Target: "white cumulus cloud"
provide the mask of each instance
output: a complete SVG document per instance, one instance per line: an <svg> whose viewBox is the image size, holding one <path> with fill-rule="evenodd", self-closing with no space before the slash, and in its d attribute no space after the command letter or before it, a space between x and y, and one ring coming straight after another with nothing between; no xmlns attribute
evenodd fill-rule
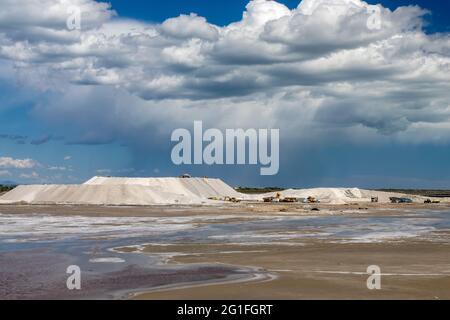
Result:
<svg viewBox="0 0 450 320"><path fill-rule="evenodd" d="M0 157L0 168L5 169L27 169L34 168L37 164L34 160L30 159L14 159L10 157Z"/></svg>

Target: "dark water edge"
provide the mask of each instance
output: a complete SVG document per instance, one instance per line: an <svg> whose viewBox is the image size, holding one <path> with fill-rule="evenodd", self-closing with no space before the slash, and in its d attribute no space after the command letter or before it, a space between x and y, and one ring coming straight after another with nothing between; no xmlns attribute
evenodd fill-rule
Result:
<svg viewBox="0 0 450 320"><path fill-rule="evenodd" d="M126 263L111 267L104 263L94 269L88 265L80 265L81 271L81 290L69 290L66 285L67 278L71 275L66 273L67 267L80 262L76 257L68 255L56 253L52 250L47 248L4 253L0 253L0 300L16 299L123 299L128 298L130 293L150 290L154 288L168 286L175 286L186 283L197 284L219 281L231 281L248 278L253 270L221 265L189 265L149 267Z"/></svg>

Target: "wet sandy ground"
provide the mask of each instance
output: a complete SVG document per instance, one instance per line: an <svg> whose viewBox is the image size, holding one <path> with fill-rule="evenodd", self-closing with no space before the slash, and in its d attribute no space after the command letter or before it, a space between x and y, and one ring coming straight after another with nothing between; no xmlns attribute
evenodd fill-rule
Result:
<svg viewBox="0 0 450 320"><path fill-rule="evenodd" d="M340 206L317 205L313 206L272 204L239 204L225 207L91 207L69 206L0 206L0 212L14 217L28 217L33 213L33 222L42 215L67 219L83 217L100 218L100 223L121 225L119 229L97 234L95 224L82 236L76 232L67 238L57 234L47 235L54 224L57 230L59 222L53 222L29 239L16 235L0 235L5 241L15 237L21 241L0 243L0 299L30 299L129 298L131 293L137 299L394 299L450 299L450 234L447 220L450 210L446 205L375 205L371 204ZM151 229L127 230L126 225L116 222L101 222L104 217L156 218L156 230L160 219L175 218L169 225L185 227L160 234ZM70 264L79 264L83 269L82 291L68 291L65 286L66 277L65 268ZM366 270L369 265L379 265L382 273L382 290L368 290L366 284L368 276ZM97 247L99 258L115 256L122 258L127 263L90 263L93 247ZM413 228L403 228L403 216L409 216ZM337 220L317 220L317 216L333 217ZM138 224L153 224L152 220L138 220ZM375 238L363 238L367 223L367 234L373 234ZM395 238L384 237L390 232L398 234ZM411 231L416 233L412 236L402 236ZM343 233L341 224L349 224ZM351 233L354 223L358 233ZM415 216L428 210L426 215Z"/></svg>
<svg viewBox="0 0 450 320"><path fill-rule="evenodd" d="M398 243L386 244L382 243L372 244L341 244L319 243L314 240L303 246L253 246L245 249L240 246L221 248L215 247L216 251L227 250L229 254L211 252L211 248L197 248L191 245L176 247L178 251L194 252L197 254L178 257L174 260L183 263L194 263L200 261L211 261L239 265L256 265L273 274L275 278L270 281L228 284L146 293L136 296L137 299L450 299L450 247L446 244L437 244L426 242ZM379 265L382 273L381 282L381 290L368 290L366 283L369 276L366 272L369 265ZM151 252L162 249L149 246L145 250Z"/></svg>

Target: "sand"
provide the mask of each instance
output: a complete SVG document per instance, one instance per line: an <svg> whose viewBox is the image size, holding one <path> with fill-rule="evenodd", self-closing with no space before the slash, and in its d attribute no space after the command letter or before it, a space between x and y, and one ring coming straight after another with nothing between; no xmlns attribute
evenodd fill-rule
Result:
<svg viewBox="0 0 450 320"><path fill-rule="evenodd" d="M185 252L194 252L198 255L178 256L172 262L185 263L211 262L237 265L256 266L274 275L271 281L252 282L233 284L207 285L200 287L195 287L143 293L136 295L134 299L284 299L445 299L450 299L450 257L448 244L439 244L420 242L389 244L384 243L366 244L343 244L323 243L313 239L305 246L254 246L243 248L239 246L214 247L215 253L210 248L192 245L178 246L170 249ZM366 285L368 276L366 272L368 265L380 265L383 275L381 281L381 290L369 290ZM165 249L148 246L145 250L149 253ZM223 254L222 251L235 253Z"/></svg>

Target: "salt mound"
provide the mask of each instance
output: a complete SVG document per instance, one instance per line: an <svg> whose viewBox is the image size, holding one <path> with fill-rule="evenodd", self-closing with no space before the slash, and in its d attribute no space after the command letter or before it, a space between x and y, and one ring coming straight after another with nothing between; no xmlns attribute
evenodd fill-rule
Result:
<svg viewBox="0 0 450 320"><path fill-rule="evenodd" d="M0 203L15 203L22 202L32 204L81 204L104 205L158 205L181 204L200 204L210 202L207 198L214 197L220 198L229 197L238 197L239 193L219 179L195 178L113 178L95 177L81 185L26 185L17 187L0 198Z"/></svg>
<svg viewBox="0 0 450 320"><path fill-rule="evenodd" d="M93 178L84 183L84 185L90 185L111 186L115 185L140 186L151 188L153 190L168 193L173 193L190 197L198 197L206 199L210 197L223 197L227 196L232 197L236 197L240 194L220 179L202 178L125 178L103 177L93 177Z"/></svg>
<svg viewBox="0 0 450 320"><path fill-rule="evenodd" d="M278 192L282 198L287 197L302 198L306 199L309 197L313 197L319 200L323 203L334 204L343 204L355 202L370 202L372 198L368 197L364 197L362 191L357 188L315 188L311 189L289 189ZM261 195L256 195L254 200L261 200L266 197L273 197L278 193L276 192L272 192Z"/></svg>

